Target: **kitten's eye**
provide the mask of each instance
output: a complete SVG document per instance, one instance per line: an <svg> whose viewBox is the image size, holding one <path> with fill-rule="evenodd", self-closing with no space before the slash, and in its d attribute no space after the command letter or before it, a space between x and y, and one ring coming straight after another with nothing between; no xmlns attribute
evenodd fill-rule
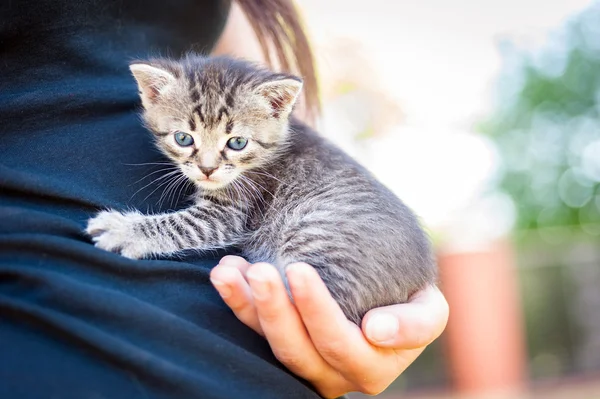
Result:
<svg viewBox="0 0 600 399"><path fill-rule="evenodd" d="M185 147L192 145L194 141L193 137L189 134L182 132L177 131L179 132L175 132L175 140L180 146Z"/></svg>
<svg viewBox="0 0 600 399"><path fill-rule="evenodd" d="M240 137L232 137L234 138L230 138L227 142L227 146L231 149L236 150L238 151L241 150L247 145L248 141L246 138Z"/></svg>

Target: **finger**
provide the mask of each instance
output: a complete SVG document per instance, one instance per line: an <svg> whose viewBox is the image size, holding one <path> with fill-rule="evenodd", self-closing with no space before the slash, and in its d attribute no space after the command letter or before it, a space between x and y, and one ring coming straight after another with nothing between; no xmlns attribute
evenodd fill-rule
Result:
<svg viewBox="0 0 600 399"><path fill-rule="evenodd" d="M238 265L228 265L226 261L225 264L220 264L213 268L210 274L210 279L214 287L219 293L224 301L231 309L239 320L251 328L259 334L264 335L262 331L249 286L240 269L244 267L240 262Z"/></svg>
<svg viewBox="0 0 600 399"><path fill-rule="evenodd" d="M330 380L333 384L335 378L340 378L327 364L319 354L309 336L296 309L290 300L280 275L274 266L264 263L259 263L250 267L247 273L248 279L252 292L261 327L276 357L292 372L316 385L322 380Z"/></svg>
<svg viewBox="0 0 600 399"><path fill-rule="evenodd" d="M247 260L239 256L231 255L227 255L220 260L219 265L232 267L236 268L245 276L247 270L251 265Z"/></svg>
<svg viewBox="0 0 600 399"><path fill-rule="evenodd" d="M312 341L320 354L332 367L340 372L348 380L368 384L381 384L381 380L391 383L396 375L395 366L396 361L393 357L393 351L387 349L387 357L382 351L375 348L366 340L359 327L347 319L337 303L331 296L327 288L315 269L306 264L299 263L290 265L287 270L288 279L295 303ZM368 386L365 390L370 392L377 389Z"/></svg>
<svg viewBox="0 0 600 399"><path fill-rule="evenodd" d="M371 310L365 316L362 323L364 334L370 342L379 347L401 349L415 349L427 346L442 333L448 321L449 311L448 305L443 295L436 286L431 286L414 295L408 303L383 307Z"/></svg>

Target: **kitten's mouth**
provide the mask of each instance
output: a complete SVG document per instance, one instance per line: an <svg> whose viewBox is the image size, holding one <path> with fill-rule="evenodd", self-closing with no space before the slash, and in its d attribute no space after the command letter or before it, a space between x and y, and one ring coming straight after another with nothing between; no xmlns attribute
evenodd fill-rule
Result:
<svg viewBox="0 0 600 399"><path fill-rule="evenodd" d="M225 184L221 181L215 179L207 178L203 178L201 179L197 179L196 182L200 187L207 189L217 189L223 187Z"/></svg>
<svg viewBox="0 0 600 399"><path fill-rule="evenodd" d="M184 174L189 178L191 182L200 188L207 190L216 190L221 189L225 187L230 184L232 180L236 177L229 174L216 176L212 175L208 176L199 173L193 169L191 170L183 169Z"/></svg>

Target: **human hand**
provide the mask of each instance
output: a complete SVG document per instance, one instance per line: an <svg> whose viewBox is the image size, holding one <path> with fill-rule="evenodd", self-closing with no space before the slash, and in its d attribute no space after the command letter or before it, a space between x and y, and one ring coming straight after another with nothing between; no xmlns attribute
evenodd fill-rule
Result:
<svg viewBox="0 0 600 399"><path fill-rule="evenodd" d="M334 398L349 392L356 391L372 395L382 392L421 354L425 347L441 334L446 325L449 311L447 303L441 292L434 286L424 289L413 296L408 303L373 309L366 314L362 322L362 330L347 319L314 269L308 265L301 263L290 265L286 272L294 304L290 300L279 273L274 266L264 263L250 264L241 257L227 256L211 271L211 281L226 303L240 320L266 338L277 359L295 374L311 383L321 395L327 398Z"/></svg>

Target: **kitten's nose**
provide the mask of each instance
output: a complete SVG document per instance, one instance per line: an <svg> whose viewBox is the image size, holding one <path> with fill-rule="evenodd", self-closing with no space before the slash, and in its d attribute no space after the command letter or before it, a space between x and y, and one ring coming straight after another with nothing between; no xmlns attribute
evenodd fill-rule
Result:
<svg viewBox="0 0 600 399"><path fill-rule="evenodd" d="M199 166L199 168L203 174L204 173L208 178L218 167L205 167Z"/></svg>

